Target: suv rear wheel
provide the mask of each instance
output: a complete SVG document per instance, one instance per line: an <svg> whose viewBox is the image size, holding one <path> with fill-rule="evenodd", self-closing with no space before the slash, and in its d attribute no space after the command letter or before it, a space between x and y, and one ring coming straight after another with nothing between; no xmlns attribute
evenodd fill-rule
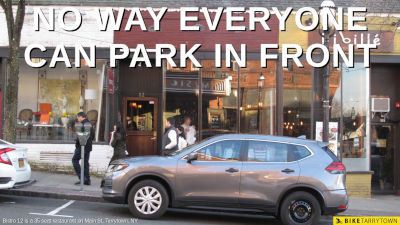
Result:
<svg viewBox="0 0 400 225"><path fill-rule="evenodd" d="M321 208L319 203L317 199L311 194L307 192L299 191L298 192L294 192L288 195L283 201L280 210L280 219L284 225L307 225L318 224L321 216Z"/></svg>
<svg viewBox="0 0 400 225"><path fill-rule="evenodd" d="M134 185L131 189L128 196L128 204L130 212L136 217L142 219L155 219L160 217L164 214L167 209L169 200L167 192L163 185L156 181L152 180L143 180Z"/></svg>

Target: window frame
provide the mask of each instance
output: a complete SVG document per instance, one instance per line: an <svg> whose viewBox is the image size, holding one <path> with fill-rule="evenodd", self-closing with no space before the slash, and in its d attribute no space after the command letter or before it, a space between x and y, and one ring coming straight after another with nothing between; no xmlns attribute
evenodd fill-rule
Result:
<svg viewBox="0 0 400 225"><path fill-rule="evenodd" d="M272 163L276 164L281 163L296 163L306 159L313 156L314 154L314 153L307 145L295 143L280 141L269 140L255 139L248 139L244 142L247 142L243 145L246 146L243 153L243 162L246 163ZM265 142L272 143L276 143L294 145L304 147L306 150L310 152L310 155L307 156L298 160L293 161L289 162L264 162L248 161L248 150L249 142L252 141Z"/></svg>

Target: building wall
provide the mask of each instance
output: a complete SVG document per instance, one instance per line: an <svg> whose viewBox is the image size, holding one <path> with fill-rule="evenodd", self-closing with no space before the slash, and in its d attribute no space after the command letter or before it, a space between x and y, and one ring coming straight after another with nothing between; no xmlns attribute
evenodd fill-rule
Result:
<svg viewBox="0 0 400 225"><path fill-rule="evenodd" d="M212 31L208 30L206 21L202 14L199 15L200 21L199 23L205 27L205 30L200 31L180 31L180 13L176 11L168 11L160 23L161 31L153 32L143 32L136 26L131 28L133 32L122 29L115 32L114 42L128 45L130 47L136 47L137 44L144 44L148 48L154 48L156 44L166 43L171 44L178 48L180 44L186 44L188 49L195 44L202 44L200 51L203 50L214 51L215 47L215 44L222 44L223 50L225 44L231 44L238 50L240 50L240 44L247 44L247 51L254 51L258 52L262 43L277 44L278 42L279 27L277 16L272 15L268 22L268 26L270 27L271 31L265 31L260 24L256 24L256 31L249 31L248 22L242 24L238 23L233 24L236 26L242 25L247 27L247 31L237 31L235 32L226 30L226 23L225 14L221 16L220 22L216 31ZM150 15L146 12L142 12L143 17L145 22L148 27L153 23ZM125 25L129 17L129 13L125 13L122 28L125 28ZM247 22L248 20L249 13L243 13L239 15L244 17ZM195 23L188 23L188 25L195 25ZM210 16L214 19L214 14Z"/></svg>
<svg viewBox="0 0 400 225"><path fill-rule="evenodd" d="M302 7L313 7L317 9L321 5L321 0L296 1L295 3L291 0L255 0L251 1L233 0L212 1L208 0L183 0L179 1L169 0L120 0L116 1L102 0L75 0L66 2L62 0L27 0L28 4L46 5L50 4L63 5L67 4L70 5L103 6L126 7L162 7L166 6L171 7L185 7L202 6L214 8L218 7L227 6L233 7L240 6L248 7L252 6L259 7L277 7L280 9L288 7L292 7L296 9ZM335 5L343 7L367 7L368 12L400 12L400 6L397 0L376 0L372 1L358 0L335 0Z"/></svg>
<svg viewBox="0 0 400 225"><path fill-rule="evenodd" d="M113 31L110 30L106 31L99 31L94 13L94 7L85 7L73 6L79 9L83 15L83 20L82 25L78 30L71 32L63 31L57 23L58 17L58 12L65 7L59 6L40 6L45 15L48 15L48 11L50 7L55 7L55 31L49 31L41 27L40 31L35 31L33 24L34 21L33 16L33 8L38 6L26 6L26 14L21 36L21 46L26 46L30 44L41 44L47 47L53 47L59 44L62 44L67 47L73 46L77 43L79 43L83 46L88 46L95 43L97 47L107 47L113 43ZM0 9L0 30L7 34L7 27L4 12ZM0 35L0 46L8 46L8 35ZM72 19L69 15L65 17L66 24L71 23Z"/></svg>

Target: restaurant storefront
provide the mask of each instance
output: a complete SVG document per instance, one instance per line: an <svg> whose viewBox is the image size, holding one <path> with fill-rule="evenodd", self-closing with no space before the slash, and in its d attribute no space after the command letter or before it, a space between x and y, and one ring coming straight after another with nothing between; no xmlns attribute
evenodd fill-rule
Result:
<svg viewBox="0 0 400 225"><path fill-rule="evenodd" d="M120 81L120 90L121 114L126 126L135 128L127 134L132 136L129 152L133 155L160 153L160 141L164 128L165 118L174 116L179 126L186 117L190 117L197 134L197 142L216 134L239 133L278 135L297 137L302 136L311 139L320 139L322 134L318 123L323 120L322 99L322 76L325 70L311 67L301 58L304 67L299 68L292 61L287 68L283 68L279 61L269 60L266 68L260 68L260 54L256 51L260 43L296 43L306 46L319 40L314 33L298 31L289 19L287 31L276 33L272 31L261 34L254 30L250 39L247 35L250 31L234 32L232 37L222 31L211 32L204 30L199 33L181 32L177 26L173 26L176 15L166 15L161 34L154 38L153 32L140 33L120 31L115 33L115 41L134 48L136 44L143 43L150 48L161 41L174 44L178 49L180 43L192 44L201 43L203 48L194 54L203 68L197 68L189 60L185 68L173 68L166 60L161 68L147 68L141 64L134 68L129 68L129 60L121 61L118 68ZM352 196L370 196L371 192L394 191L399 189L399 176L395 169L399 162L398 158L399 144L390 138L398 132L396 127L398 110L392 107L390 120L376 125L373 117L378 115L371 110L371 99L375 96L390 96L390 105L394 106L399 97L393 85L397 78L393 75L386 81L392 91L390 95L384 95L384 91L377 93L374 78L386 67L383 62L393 62L392 69L399 65L395 62L400 52L394 40L400 36L395 32L386 31L378 32L372 27L371 32L362 34L345 32L335 35L336 43L342 44L340 37L364 36L363 41L373 36L380 44L371 58L371 69L364 67L363 58L356 56L354 67L350 68L343 64L338 68L331 68L329 93L330 105L330 121L333 127L330 131L334 151L347 167L348 175L347 187ZM210 50L216 44L233 43L238 49L238 44L248 44L246 68L241 68L232 60L233 67L227 68L224 59L220 68L215 66L215 55ZM206 21L200 16L200 25ZM392 75L395 70L388 69ZM176 61L180 60L177 53ZM384 150L391 148L389 152Z"/></svg>

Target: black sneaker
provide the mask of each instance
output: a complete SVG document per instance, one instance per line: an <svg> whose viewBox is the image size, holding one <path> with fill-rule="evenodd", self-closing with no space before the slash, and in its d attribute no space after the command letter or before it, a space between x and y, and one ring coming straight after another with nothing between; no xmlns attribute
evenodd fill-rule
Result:
<svg viewBox="0 0 400 225"><path fill-rule="evenodd" d="M80 181L78 181L73 184L77 185L80 185Z"/></svg>
<svg viewBox="0 0 400 225"><path fill-rule="evenodd" d="M91 185L91 181L89 179L88 181L84 181L84 185Z"/></svg>

